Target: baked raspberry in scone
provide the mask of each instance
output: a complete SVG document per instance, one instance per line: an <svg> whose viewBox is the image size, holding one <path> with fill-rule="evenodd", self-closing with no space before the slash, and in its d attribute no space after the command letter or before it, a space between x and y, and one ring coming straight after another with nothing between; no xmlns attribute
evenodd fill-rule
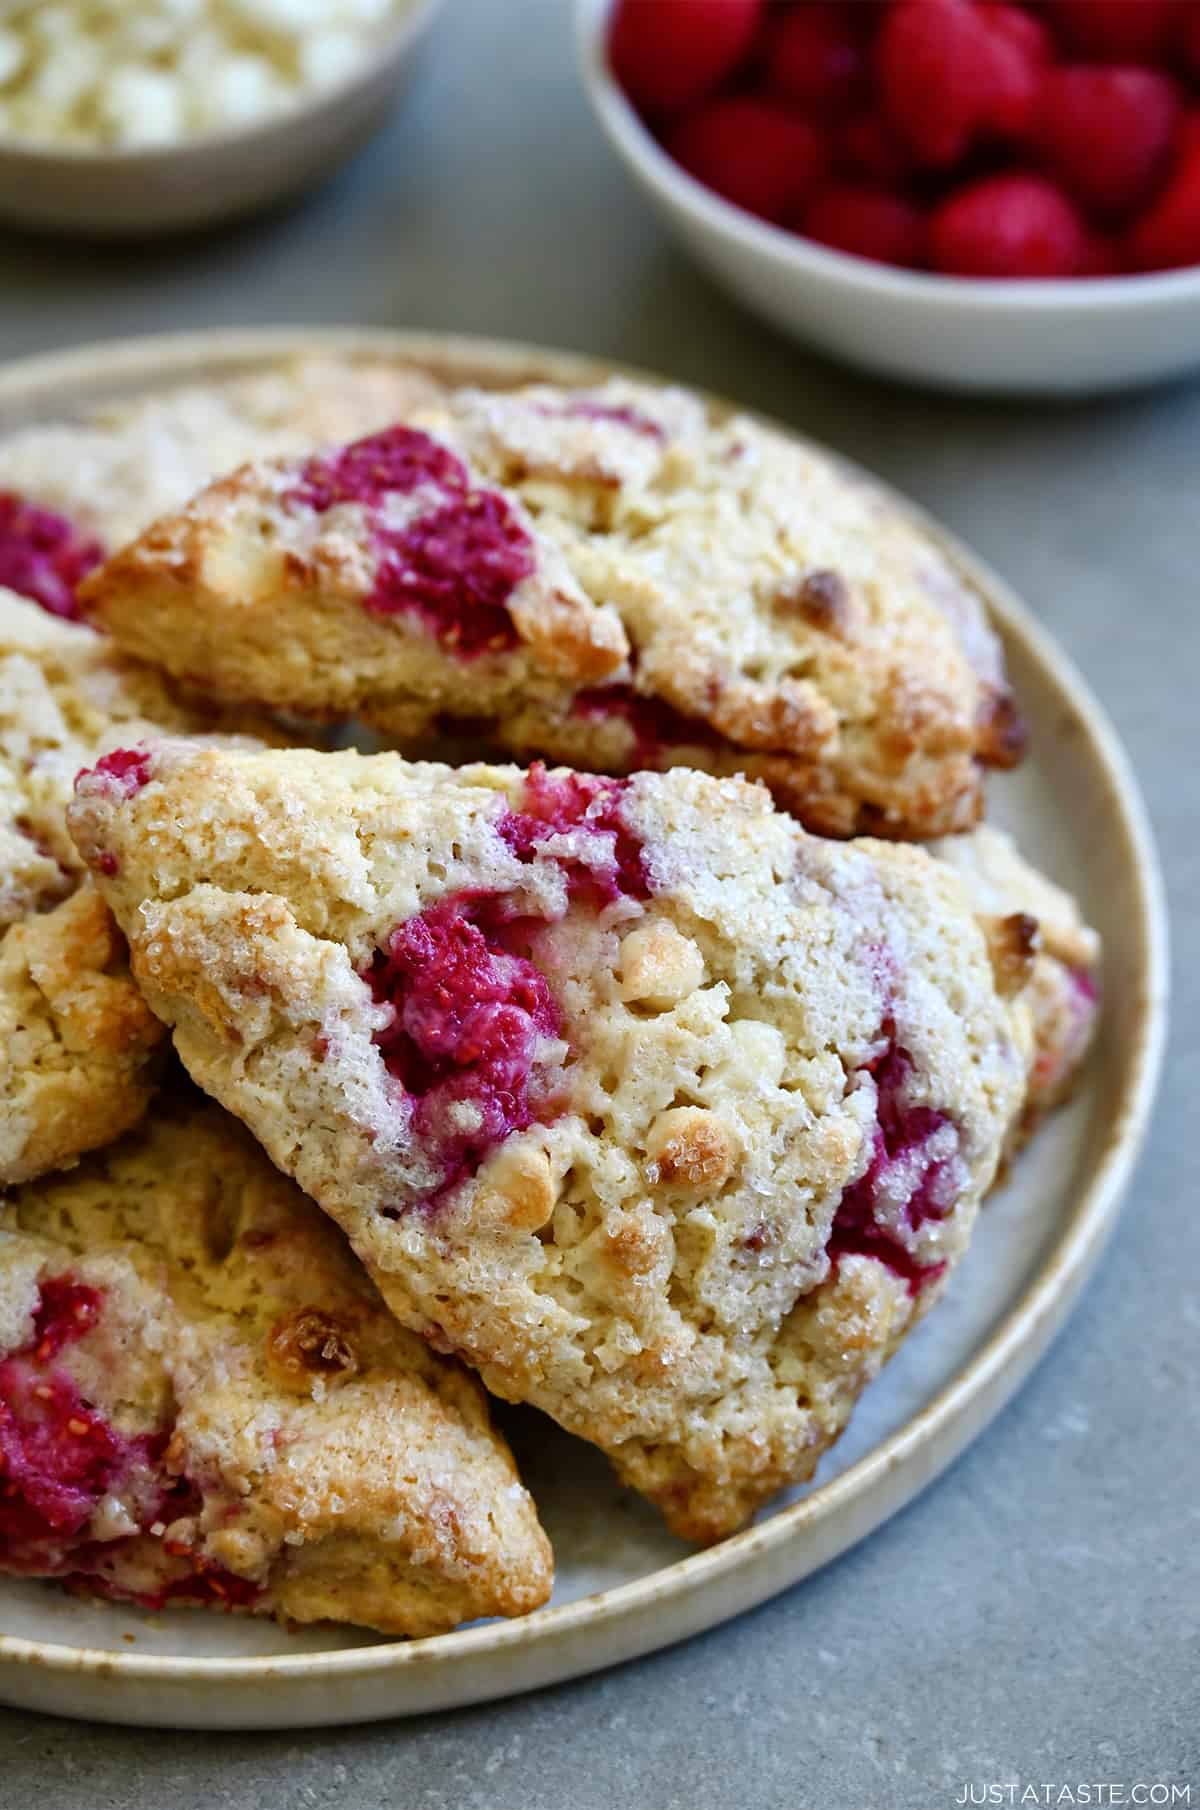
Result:
<svg viewBox="0 0 1200 1810"><path fill-rule="evenodd" d="M498 1396L531 1402L605 1450L683 1535L708 1540L733 1530L780 1485L808 1476L887 1354L936 1297L961 1252L1023 1093L1024 1061L1016 1012L995 986L986 940L953 873L918 850L884 843L822 843L773 807L763 788L683 769L617 780L561 771L409 764L396 755L222 752L168 741L127 752L122 770L81 775L70 827L130 941L133 971L195 1080L247 1123L275 1160L343 1226L395 1313L440 1348L463 1356Z"/></svg>
<svg viewBox="0 0 1200 1810"><path fill-rule="evenodd" d="M978 600L931 538L827 457L743 416L717 417L693 395L616 381L594 390L457 391L386 431L329 455L248 466L200 494L182 513L161 520L82 583L82 607L130 651L231 699L252 699L319 717L353 715L410 744L464 723L512 751L615 773L680 763L761 778L810 827L841 836L860 829L918 838L970 827L979 814L982 764L1012 764L1023 734Z"/></svg>
<svg viewBox="0 0 1200 1810"><path fill-rule="evenodd" d="M181 386L94 406L72 421L33 424L0 438L0 584L35 598L57 614L72 614L75 583L108 548L119 547L166 511L180 507L205 483L247 460L292 455L375 431L436 397L440 386L414 367L374 360L303 358L275 362L252 373Z"/></svg>
<svg viewBox="0 0 1200 1810"><path fill-rule="evenodd" d="M85 872L66 829L64 811L75 775L121 741L150 733L240 724L180 703L161 674L127 659L87 626L58 620L34 604L0 589L0 1186L72 1161L82 1152L117 1136L135 1121L146 1103L157 1064L157 1030L129 976L123 942L96 892L74 899Z"/></svg>
<svg viewBox="0 0 1200 1810"><path fill-rule="evenodd" d="M156 1608L176 1604L242 1610L300 1623L333 1618L407 1635L433 1634L480 1615L525 1613L545 1600L551 1584L550 1548L476 1380L395 1322L333 1227L217 1107L189 1094L71 1174L21 1188L0 1209L0 1570L62 1579L81 1589Z"/></svg>
<svg viewBox="0 0 1200 1810"><path fill-rule="evenodd" d="M955 868L979 912L991 916L998 936L1021 959L1022 947L1031 959L1021 998L1031 1024L1029 1069L1024 1112L1016 1129L1018 1143L1031 1136L1043 1114L1069 1097L1090 1046L1099 1014L1100 938L1084 921L1075 898L1024 861L1010 836L991 825L981 825L968 836L943 839L931 851Z"/></svg>
<svg viewBox="0 0 1200 1810"><path fill-rule="evenodd" d="M164 1028L145 1004L130 975L126 945L106 905L89 884L54 908L11 925L0 939L0 1187L72 1164L82 1153L110 1142L138 1122L149 1102L161 1064Z"/></svg>

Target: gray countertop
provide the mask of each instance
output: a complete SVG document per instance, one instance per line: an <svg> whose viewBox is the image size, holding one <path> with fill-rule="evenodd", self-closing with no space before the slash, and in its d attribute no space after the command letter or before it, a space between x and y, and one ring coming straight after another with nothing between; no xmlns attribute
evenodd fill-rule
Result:
<svg viewBox="0 0 1200 1810"><path fill-rule="evenodd" d="M1069 1326L1024 1391L951 1472L871 1539L810 1581L740 1621L656 1657L538 1695L413 1723L299 1735L170 1735L85 1727L0 1710L0 1805L55 1810L273 1810L292 1807L697 1810L728 1804L759 1810L937 1810L988 1784L1063 1788L1093 1785L1172 1784L1200 1806L1200 1215L1191 1143L1200 1061L1200 861L1197 854L1200 511L1200 384L1110 402L1038 407L942 399L879 386L811 358L730 304L666 241L601 144L575 85L565 0L453 0L400 114L353 168L297 211L224 234L146 249L96 249L1 238L0 353L5 358L102 336L207 325L346 321L480 331L617 355L714 388L789 419L884 474L941 515L1019 588L1069 648L1115 719L1148 796L1171 887L1175 949L1174 1034L1153 1133L1112 1246Z"/></svg>

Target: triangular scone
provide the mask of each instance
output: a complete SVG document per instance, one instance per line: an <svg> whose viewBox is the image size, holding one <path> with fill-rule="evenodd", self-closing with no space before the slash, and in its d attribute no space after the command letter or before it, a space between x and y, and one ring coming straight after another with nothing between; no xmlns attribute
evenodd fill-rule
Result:
<svg viewBox="0 0 1200 1810"><path fill-rule="evenodd" d="M866 1382L960 1257L1023 1090L1018 1016L995 989L985 939L952 872L910 847L813 840L757 787L681 769L616 782L560 771L415 766L394 755L213 752L169 741L117 756L79 779L70 825L130 941L134 972L196 1081L246 1121L277 1162L343 1225L396 1314L444 1349L462 1354L499 1396L532 1402L607 1452L683 1534L711 1539L736 1527L781 1484L809 1475Z"/></svg>
<svg viewBox="0 0 1200 1810"><path fill-rule="evenodd" d="M220 1109L190 1093L75 1173L19 1189L0 1210L0 1570L68 1579L82 1588L156 1607L176 1603L248 1610L295 1622L338 1619L405 1635L429 1635L482 1615L524 1613L545 1601L551 1582L550 1549L475 1378L433 1352L388 1313L338 1233Z"/></svg>
<svg viewBox="0 0 1200 1810"><path fill-rule="evenodd" d="M836 835L866 830L917 838L967 828L979 815L981 763L1011 764L1021 753L1022 732L979 601L934 540L835 462L745 416L718 417L687 392L616 382L595 390L458 391L378 436L304 462L249 465L148 530L82 585L83 607L131 652L202 680L215 694L323 716L358 714L394 738L417 738L467 722L509 749L611 772L678 764L761 777L808 826Z"/></svg>

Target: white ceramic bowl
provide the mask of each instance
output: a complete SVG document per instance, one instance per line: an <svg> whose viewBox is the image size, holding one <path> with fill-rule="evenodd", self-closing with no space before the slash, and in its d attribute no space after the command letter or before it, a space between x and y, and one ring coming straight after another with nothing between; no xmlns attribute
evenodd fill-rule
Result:
<svg viewBox="0 0 1200 1810"><path fill-rule="evenodd" d="M949 278L900 270L834 251L763 222L705 189L667 156L638 117L610 73L605 52L606 28L614 0L577 0L578 43L584 84L607 137L670 228L719 281L772 323L846 360L885 375L954 389L1025 394L1077 394L1130 387L1200 370L1200 269L1086 281L990 281Z"/></svg>
<svg viewBox="0 0 1200 1810"><path fill-rule="evenodd" d="M311 186L355 151L382 121L442 0L415 0L347 77L248 127L199 135L171 146L112 151L56 147L0 136L0 219L21 226L102 236L126 236L211 225L249 214Z"/></svg>

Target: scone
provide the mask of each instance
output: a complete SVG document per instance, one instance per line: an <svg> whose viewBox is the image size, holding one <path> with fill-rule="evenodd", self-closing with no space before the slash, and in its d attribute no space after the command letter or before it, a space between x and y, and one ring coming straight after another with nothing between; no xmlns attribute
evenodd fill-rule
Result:
<svg viewBox="0 0 1200 1810"><path fill-rule="evenodd" d="M464 1357L498 1396L531 1402L604 1450L682 1535L709 1540L733 1530L782 1484L807 1477L846 1421L856 1395L935 1296L962 1251L1023 1093L1024 1060L1013 1002L997 993L986 940L953 873L918 850L884 843L834 844L811 838L758 787L681 768L617 781L560 770L412 765L395 755L223 752L167 741L114 755L78 779L71 831L128 937L134 973L196 1081L246 1122L276 1162L343 1226L395 1314L441 1349Z"/></svg>
<svg viewBox="0 0 1200 1810"><path fill-rule="evenodd" d="M164 731L190 731L202 725L203 717L180 702L160 673L125 657L87 626L58 620L24 599L0 588L0 929L71 894L84 872L65 826L64 813L75 774L112 746Z"/></svg>
<svg viewBox="0 0 1200 1810"><path fill-rule="evenodd" d="M1073 896L1026 863L1008 834L986 823L967 836L948 838L934 845L931 851L956 869L978 911L1009 927L1010 948L1026 943L1032 955L1032 968L1021 998L1031 1020L1030 1058L1024 1110L1017 1128L1018 1143L1031 1135L1043 1115L1070 1096L1094 1036L1099 1013L1100 938L1086 923Z"/></svg>
<svg viewBox="0 0 1200 1810"><path fill-rule="evenodd" d="M129 1128L144 1108L157 1064L158 1031L129 978L122 940L95 891L73 900L85 872L66 829L64 812L76 773L123 739L161 731L243 726L240 719L215 717L177 700L163 676L128 659L87 626L59 620L34 604L0 589L0 1187L62 1164ZM244 726L261 732L263 724L247 720Z"/></svg>
<svg viewBox="0 0 1200 1810"><path fill-rule="evenodd" d="M918 839L970 827L980 812L982 765L1014 762L1023 734L980 603L933 540L827 457L743 416L716 417L693 395L620 381L586 392L540 387L502 395L461 389L386 431L330 454L250 465L216 484L119 551L81 586L82 608L132 653L209 686L218 697L259 701L316 717L357 716L408 744L465 725L506 748L614 773L678 763L761 778L808 827L839 836L862 830Z"/></svg>
<svg viewBox="0 0 1200 1810"><path fill-rule="evenodd" d="M249 459L286 456L371 433L437 397L439 385L414 367L368 359L303 358L281 361L251 373L180 386L94 406L75 421L32 424L0 439L0 582L61 614L72 614L75 583L109 549L120 546L167 510L178 508L205 483Z"/></svg>
<svg viewBox="0 0 1200 1810"><path fill-rule="evenodd" d="M433 1634L480 1615L524 1613L546 1600L551 1580L550 1548L475 1379L396 1324L334 1229L220 1109L191 1095L70 1175L23 1187L0 1210L0 1570L65 1579L82 1589L156 1608L176 1604L245 1610L299 1623L334 1618L404 1635Z"/></svg>
<svg viewBox="0 0 1200 1810"><path fill-rule="evenodd" d="M74 1163L82 1153L109 1143L138 1122L150 1101L161 1065L166 1030L145 1004L130 975L125 943L101 897L88 884L57 906L11 925L0 939L0 1186L8 1186Z"/></svg>

